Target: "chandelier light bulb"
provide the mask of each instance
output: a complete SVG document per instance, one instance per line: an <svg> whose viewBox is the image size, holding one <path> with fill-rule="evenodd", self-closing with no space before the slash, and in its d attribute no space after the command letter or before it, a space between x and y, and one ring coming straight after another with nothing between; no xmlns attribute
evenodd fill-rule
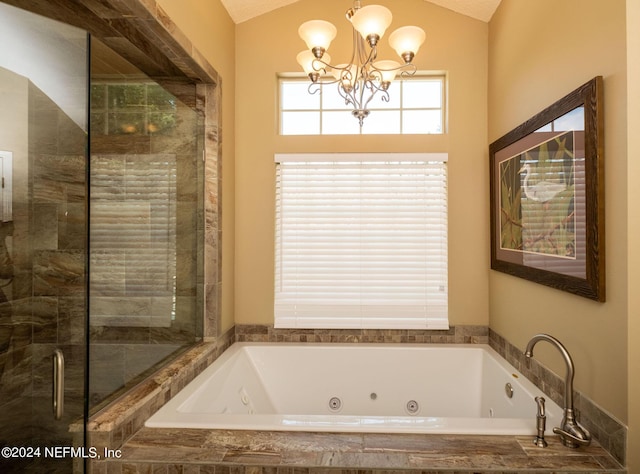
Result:
<svg viewBox="0 0 640 474"><path fill-rule="evenodd" d="M315 82L319 76L321 72L324 73L325 71L316 68L325 66L319 62L315 63L315 68L314 63L317 59L314 55L310 50L304 50L299 53L296 57L297 62L298 62L306 74ZM331 58L326 52L323 57L323 61L330 64ZM313 76L315 76L315 80L314 81Z"/></svg>
<svg viewBox="0 0 640 474"><path fill-rule="evenodd" d="M394 80L401 65L397 62L392 60L382 60L372 64L376 73L380 74L381 82L384 83L389 83Z"/></svg>
<svg viewBox="0 0 640 474"><path fill-rule="evenodd" d="M335 26L329 22L322 20L311 20L300 25L298 32L300 36L305 42L307 46L314 54L317 58L321 58L324 53L329 47L332 41L337 36L337 30Z"/></svg>
<svg viewBox="0 0 640 474"><path fill-rule="evenodd" d="M425 40L426 36L425 32L421 28L414 26L406 26L397 29L389 36L389 44L406 63L410 63L422 44Z"/></svg>
<svg viewBox="0 0 640 474"><path fill-rule="evenodd" d="M378 5L368 5L357 10L351 19L353 27L359 32L363 39L367 41L372 48L377 42L384 34L392 20L392 14L390 10L385 7Z"/></svg>

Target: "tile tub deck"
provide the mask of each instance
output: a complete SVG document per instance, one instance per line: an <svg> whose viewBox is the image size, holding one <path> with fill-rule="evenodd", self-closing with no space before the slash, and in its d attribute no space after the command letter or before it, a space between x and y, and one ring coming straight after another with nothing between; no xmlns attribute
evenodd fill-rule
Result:
<svg viewBox="0 0 640 474"><path fill-rule="evenodd" d="M92 462L91 474L181 473L290 474L338 473L369 474L384 471L434 473L482 474L567 473L626 473L625 469L601 447L596 443L586 448L572 449L564 447L556 436L547 436L548 448L535 448L531 436L496 436L342 433L274 432L184 429L142 428L122 446L122 457Z"/></svg>

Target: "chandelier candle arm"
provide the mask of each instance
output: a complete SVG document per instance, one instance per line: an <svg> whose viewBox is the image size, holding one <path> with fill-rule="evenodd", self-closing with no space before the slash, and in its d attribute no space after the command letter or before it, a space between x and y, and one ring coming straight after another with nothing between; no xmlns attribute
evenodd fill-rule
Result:
<svg viewBox="0 0 640 474"><path fill-rule="evenodd" d="M355 83L357 76L357 66L353 64L341 64L336 66L332 67L332 74L335 78L340 83L339 86L347 92L351 91L355 85Z"/></svg>
<svg viewBox="0 0 640 474"><path fill-rule="evenodd" d="M324 85L337 84L338 92L348 106L353 108L352 115L358 119L361 128L365 119L369 114L368 105L378 93L383 101L389 101L389 86L399 72L403 76L416 74L416 67L412 62L418 50L425 40L426 34L420 27L408 26L399 28L390 35L389 42L403 60L404 64L389 60L377 61L377 46L392 21L392 14L388 8L378 5L361 6L360 0L355 0L352 8L347 11L346 18L351 23L353 48L350 62L335 66L331 64L331 58L326 52L337 33L336 28L329 22L322 20L311 20L304 23L299 27L299 34L309 49L298 54L297 60L313 83L308 87L311 94L317 93ZM331 73L335 80L321 79L321 75Z"/></svg>

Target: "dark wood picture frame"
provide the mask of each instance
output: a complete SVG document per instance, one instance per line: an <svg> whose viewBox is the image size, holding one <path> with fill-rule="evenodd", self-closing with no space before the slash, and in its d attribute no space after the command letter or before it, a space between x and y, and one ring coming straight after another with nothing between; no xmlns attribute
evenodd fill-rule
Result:
<svg viewBox="0 0 640 474"><path fill-rule="evenodd" d="M597 76L494 142L489 147L490 173L491 268L512 275L601 302L605 301L604 162L603 77Z"/></svg>

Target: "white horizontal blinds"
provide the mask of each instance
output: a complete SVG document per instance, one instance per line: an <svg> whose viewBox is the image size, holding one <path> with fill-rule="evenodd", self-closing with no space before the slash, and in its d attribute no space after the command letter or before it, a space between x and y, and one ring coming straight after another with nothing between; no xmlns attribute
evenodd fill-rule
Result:
<svg viewBox="0 0 640 474"><path fill-rule="evenodd" d="M277 180L275 327L330 328L374 328L435 329L448 328L447 309L447 212L446 155L411 154L407 155L374 155L332 155L277 155Z"/></svg>
<svg viewBox="0 0 640 474"><path fill-rule="evenodd" d="M152 302L158 307L165 306L163 298L170 302L175 291L176 251L176 201L177 197L176 176L177 171L175 155L162 154L128 156L122 155L93 155L91 162L91 218L90 235L92 252L91 259L91 288L94 296L157 298Z"/></svg>

